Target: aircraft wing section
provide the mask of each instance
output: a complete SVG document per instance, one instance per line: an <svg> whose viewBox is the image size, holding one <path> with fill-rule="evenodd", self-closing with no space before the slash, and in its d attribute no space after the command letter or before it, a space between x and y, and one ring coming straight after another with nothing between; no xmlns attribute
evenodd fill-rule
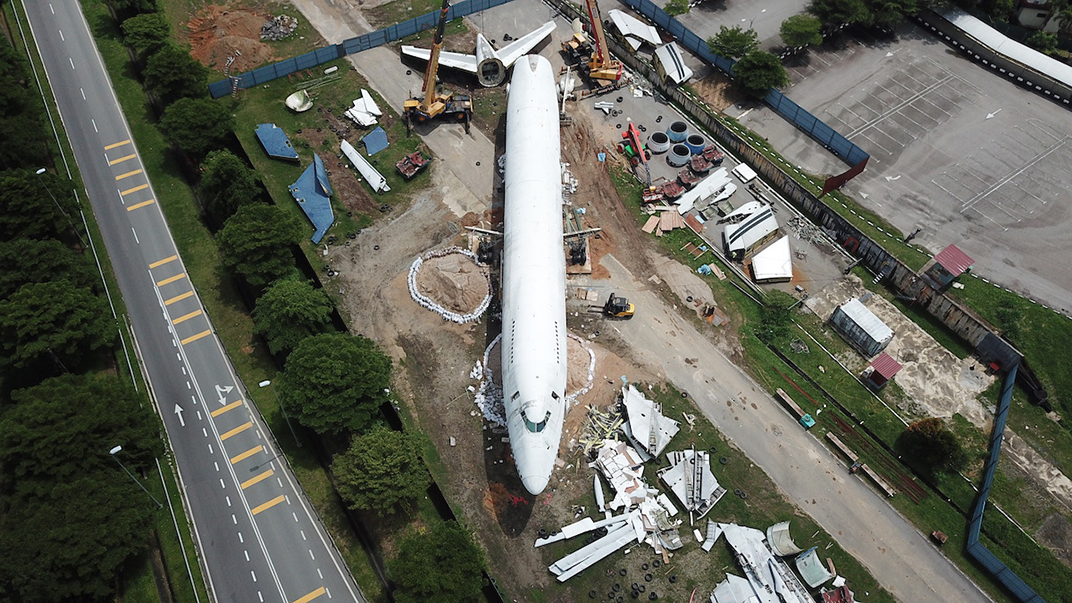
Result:
<svg viewBox="0 0 1072 603"><path fill-rule="evenodd" d="M477 65L476 56L467 54L443 51L439 53L439 65L461 70L471 73L476 73L477 69ZM428 49L424 49L411 46L401 46L402 54L427 61L430 57L431 51Z"/></svg>
<svg viewBox="0 0 1072 603"><path fill-rule="evenodd" d="M527 34L498 50L497 54L504 66L509 67L518 59L538 44L549 35L555 28L555 22L549 21L536 30Z"/></svg>

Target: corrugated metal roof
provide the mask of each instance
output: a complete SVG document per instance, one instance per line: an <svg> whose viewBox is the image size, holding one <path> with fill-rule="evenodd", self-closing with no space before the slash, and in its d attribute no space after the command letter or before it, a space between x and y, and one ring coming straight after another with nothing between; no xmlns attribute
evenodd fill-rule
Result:
<svg viewBox="0 0 1072 603"><path fill-rule="evenodd" d="M960 275L974 264L974 260L956 246L951 244L934 257L935 261L942 266L955 277Z"/></svg>
<svg viewBox="0 0 1072 603"><path fill-rule="evenodd" d="M843 304L839 308L844 314L871 337L875 342L884 342L893 337L893 331L884 323L861 302L857 299L853 298Z"/></svg>
<svg viewBox="0 0 1072 603"><path fill-rule="evenodd" d="M1007 37L977 18L959 9L953 9L941 15L955 26L996 52L1053 78L1067 85L1072 85L1072 67Z"/></svg>
<svg viewBox="0 0 1072 603"><path fill-rule="evenodd" d="M885 352L883 352L873 360L871 364L875 371L887 379L891 378L903 367L899 363Z"/></svg>

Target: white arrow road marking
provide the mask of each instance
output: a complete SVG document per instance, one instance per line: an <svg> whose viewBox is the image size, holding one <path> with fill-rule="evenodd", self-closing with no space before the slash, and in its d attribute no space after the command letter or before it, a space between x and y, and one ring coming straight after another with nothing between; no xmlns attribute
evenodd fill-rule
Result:
<svg viewBox="0 0 1072 603"><path fill-rule="evenodd" d="M174 412L177 416L180 422L181 426L185 427L185 422L182 415L183 410L177 403L175 406Z"/></svg>
<svg viewBox="0 0 1072 603"><path fill-rule="evenodd" d="M996 116L1001 110L1000 108L995 111L986 115L986 119L988 120Z"/></svg>
<svg viewBox="0 0 1072 603"><path fill-rule="evenodd" d="M219 397L219 401L221 405L226 403L226 394L233 390L233 386L225 386L215 385L215 389Z"/></svg>

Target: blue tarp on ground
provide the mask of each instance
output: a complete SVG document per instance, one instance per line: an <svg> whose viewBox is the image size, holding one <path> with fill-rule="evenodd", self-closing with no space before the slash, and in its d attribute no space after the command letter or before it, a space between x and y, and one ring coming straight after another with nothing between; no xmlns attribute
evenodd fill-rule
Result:
<svg viewBox="0 0 1072 603"><path fill-rule="evenodd" d="M302 174L296 182L288 187L292 195L299 204L301 208L317 230L311 239L314 243L318 244L334 221L330 200L332 190L322 161L318 155L314 153L314 161Z"/></svg>
<svg viewBox="0 0 1072 603"><path fill-rule="evenodd" d="M362 142L365 144L367 156L371 156L378 152L387 148L389 144L385 132L382 127L378 127L362 138Z"/></svg>
<svg viewBox="0 0 1072 603"><path fill-rule="evenodd" d="M292 160L298 160L299 156L283 130L274 124L268 123L258 124L255 132L260 142L266 151L271 157Z"/></svg>

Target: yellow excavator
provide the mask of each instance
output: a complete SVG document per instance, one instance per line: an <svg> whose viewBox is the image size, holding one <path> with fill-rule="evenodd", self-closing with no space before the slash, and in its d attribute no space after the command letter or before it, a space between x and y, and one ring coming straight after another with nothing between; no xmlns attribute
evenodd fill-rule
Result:
<svg viewBox="0 0 1072 603"><path fill-rule="evenodd" d="M422 123L438 118L448 118L464 123L467 132L472 112L471 100L469 96L455 95L453 91L445 89L438 89L436 84L439 62L439 55L442 47L450 0L443 0L440 17L425 74L422 90L425 96L404 101L404 114L410 122Z"/></svg>

